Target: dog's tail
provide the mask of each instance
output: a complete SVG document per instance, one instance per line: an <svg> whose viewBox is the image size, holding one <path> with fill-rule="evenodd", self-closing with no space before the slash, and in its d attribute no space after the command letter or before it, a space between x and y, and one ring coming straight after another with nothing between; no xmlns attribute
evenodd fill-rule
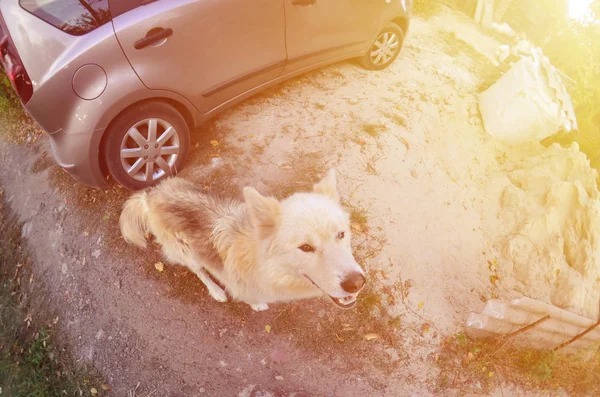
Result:
<svg viewBox="0 0 600 397"><path fill-rule="evenodd" d="M135 194L127 200L121 213L119 222L122 235L127 242L131 243L144 248L146 247L146 233L149 232L148 221L148 217L147 192L140 192Z"/></svg>

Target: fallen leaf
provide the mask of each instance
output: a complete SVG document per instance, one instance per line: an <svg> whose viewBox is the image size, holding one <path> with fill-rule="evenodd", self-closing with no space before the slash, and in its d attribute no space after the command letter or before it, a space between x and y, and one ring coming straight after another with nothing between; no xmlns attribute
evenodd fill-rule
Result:
<svg viewBox="0 0 600 397"><path fill-rule="evenodd" d="M265 324L265 331L266 333L270 333L271 331L271 327L268 323L266 326Z"/></svg>
<svg viewBox="0 0 600 397"><path fill-rule="evenodd" d="M284 377L280 375L276 375L278 376L275 376L275 380L279 381L283 381L284 379Z"/></svg>
<svg viewBox="0 0 600 397"><path fill-rule="evenodd" d="M96 394L97 396L98 392L96 388L92 387L91 389L90 387L90 393L95 396Z"/></svg>
<svg viewBox="0 0 600 397"><path fill-rule="evenodd" d="M343 338L336 334L336 338L337 342L343 343L345 341L344 338Z"/></svg>
<svg viewBox="0 0 600 397"><path fill-rule="evenodd" d="M103 384L102 383L101 388L102 390L106 391L110 391L111 389L111 387L109 385Z"/></svg>
<svg viewBox="0 0 600 397"><path fill-rule="evenodd" d="M361 225L355 222L351 223L351 229L356 232L360 232L359 233L363 231L363 229Z"/></svg>
<svg viewBox="0 0 600 397"><path fill-rule="evenodd" d="M164 264L161 262L156 262L154 266L157 271L162 272L164 271Z"/></svg>
<svg viewBox="0 0 600 397"><path fill-rule="evenodd" d="M219 146L219 142L216 140L211 140L210 143L213 147L215 147Z"/></svg>
<svg viewBox="0 0 600 397"><path fill-rule="evenodd" d="M364 335L364 339L368 341L370 341L375 340L380 338L381 337L377 334L373 333L368 333Z"/></svg>
<svg viewBox="0 0 600 397"><path fill-rule="evenodd" d="M419 302L418 307L418 309L422 309L424 304L424 302Z"/></svg>
<svg viewBox="0 0 600 397"><path fill-rule="evenodd" d="M492 371L491 370L488 374L489 377L493 377L494 376L494 372Z"/></svg>
<svg viewBox="0 0 600 397"><path fill-rule="evenodd" d="M400 141L405 147L408 152L410 149L410 145L408 141L404 138L402 137L398 137L398 138Z"/></svg>

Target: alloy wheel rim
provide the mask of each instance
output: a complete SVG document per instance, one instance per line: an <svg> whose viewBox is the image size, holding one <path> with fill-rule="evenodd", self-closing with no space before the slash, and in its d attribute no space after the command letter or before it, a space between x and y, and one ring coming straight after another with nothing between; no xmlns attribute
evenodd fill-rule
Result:
<svg viewBox="0 0 600 397"><path fill-rule="evenodd" d="M173 126L164 120L156 118L148 118L138 122L130 128L122 139L120 151L121 164L128 175L133 179L144 182L151 182L173 173L180 151L180 141L177 132Z"/></svg>
<svg viewBox="0 0 600 397"><path fill-rule="evenodd" d="M385 32L380 35L375 41L370 51L370 56L371 62L375 65L380 66L388 63L397 53L399 49L400 40L397 34L393 32Z"/></svg>

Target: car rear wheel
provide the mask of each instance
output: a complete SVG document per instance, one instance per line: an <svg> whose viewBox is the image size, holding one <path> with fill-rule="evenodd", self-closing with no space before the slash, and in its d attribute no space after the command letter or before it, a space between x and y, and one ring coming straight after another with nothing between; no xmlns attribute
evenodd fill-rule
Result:
<svg viewBox="0 0 600 397"><path fill-rule="evenodd" d="M107 131L104 146L106 165L113 178L120 184L130 189L137 190L152 186L170 175L175 175L182 167L189 150L190 134L188 125L182 115L172 106L159 100L137 104L127 109L115 119Z"/></svg>
<svg viewBox="0 0 600 397"><path fill-rule="evenodd" d="M401 28L397 25L393 23L390 23L382 29L365 55L361 59L361 64L365 69L372 70L381 70L389 66L397 57L402 49L404 38L404 34Z"/></svg>

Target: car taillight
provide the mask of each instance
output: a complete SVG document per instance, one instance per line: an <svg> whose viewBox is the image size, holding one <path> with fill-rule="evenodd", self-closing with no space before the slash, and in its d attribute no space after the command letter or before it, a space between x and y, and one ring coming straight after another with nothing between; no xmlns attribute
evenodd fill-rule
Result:
<svg viewBox="0 0 600 397"><path fill-rule="evenodd" d="M1 15L0 18L0 63L6 71L7 75L23 104L26 104L31 98L33 94L33 88L32 83L23 65L21 60L17 53L5 27Z"/></svg>

